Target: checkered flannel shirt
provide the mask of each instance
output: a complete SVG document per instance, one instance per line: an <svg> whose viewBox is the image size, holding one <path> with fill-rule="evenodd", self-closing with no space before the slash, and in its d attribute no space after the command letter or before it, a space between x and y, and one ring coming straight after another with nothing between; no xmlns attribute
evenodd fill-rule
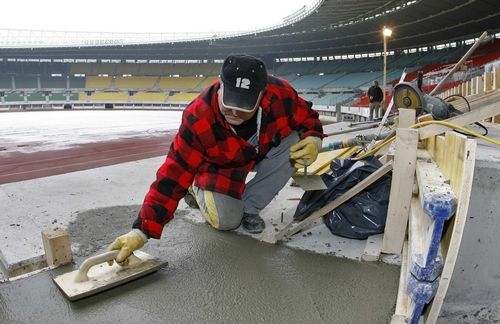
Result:
<svg viewBox="0 0 500 324"><path fill-rule="evenodd" d="M193 183L205 190L213 191L241 199L245 186L245 179L256 163L263 159L270 149L295 130L304 138L308 136L324 137L323 130L316 111L311 108L312 104L299 97L297 93L286 80L270 76L260 104L262 111L262 118L259 136L258 150L244 139L235 134L219 110L217 90L220 86L220 81L215 82L186 107L183 114L181 126L173 141L165 161L157 171L156 181L152 184L133 227L140 229L149 237L160 238L164 225L171 220L180 200Z"/></svg>

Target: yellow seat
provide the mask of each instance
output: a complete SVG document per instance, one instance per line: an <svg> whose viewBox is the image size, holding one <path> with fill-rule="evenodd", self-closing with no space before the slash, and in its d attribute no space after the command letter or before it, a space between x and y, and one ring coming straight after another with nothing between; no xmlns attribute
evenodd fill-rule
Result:
<svg viewBox="0 0 500 324"><path fill-rule="evenodd" d="M173 95L168 97L168 101L179 102L189 102L195 99L199 94L200 93L177 93Z"/></svg>
<svg viewBox="0 0 500 324"><path fill-rule="evenodd" d="M196 88L197 86L203 79L199 77L161 77L159 84L159 87L163 89L170 89L187 90L191 90Z"/></svg>
<svg viewBox="0 0 500 324"><path fill-rule="evenodd" d="M155 101L162 102L166 100L167 96L165 93L152 93L142 92L138 92L132 96L131 99L133 101Z"/></svg>
<svg viewBox="0 0 500 324"><path fill-rule="evenodd" d="M112 79L111 77L105 77L91 76L87 76L85 82L85 87L88 88L110 88Z"/></svg>
<svg viewBox="0 0 500 324"><path fill-rule="evenodd" d="M157 77L145 76L137 76L135 77L116 77L114 85L114 88L125 89L129 88L148 89L153 87L157 79Z"/></svg>
<svg viewBox="0 0 500 324"><path fill-rule="evenodd" d="M198 88L203 89L204 89L210 86L214 82L220 78L215 76L209 76L211 77L206 77L198 86Z"/></svg>

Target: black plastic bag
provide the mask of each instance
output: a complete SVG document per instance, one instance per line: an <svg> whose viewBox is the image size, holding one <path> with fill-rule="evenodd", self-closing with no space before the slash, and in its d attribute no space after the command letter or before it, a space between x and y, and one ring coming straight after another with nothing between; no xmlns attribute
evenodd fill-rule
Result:
<svg viewBox="0 0 500 324"><path fill-rule="evenodd" d="M386 174L363 191L331 212L324 216L325 223L333 234L348 238L363 239L375 234L383 233L385 225L391 182L391 176ZM337 198L377 170L382 165L374 156L365 160L343 159L335 159L330 166L332 174L323 174L322 178L328 189L305 192L298 205L293 219L299 221L304 219L314 212Z"/></svg>

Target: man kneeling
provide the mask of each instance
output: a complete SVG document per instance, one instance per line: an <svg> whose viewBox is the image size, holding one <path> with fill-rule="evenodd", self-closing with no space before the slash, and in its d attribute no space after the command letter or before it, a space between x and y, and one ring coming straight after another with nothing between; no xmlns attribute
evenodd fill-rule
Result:
<svg viewBox="0 0 500 324"><path fill-rule="evenodd" d="M192 206L199 206L201 212L211 226L220 230L232 230L241 226L250 233L261 233L265 227L265 222L259 215L259 211L265 208L283 187L296 170L315 161L324 136L317 112L312 109L312 104L302 99L286 80L268 75L264 63L255 57L244 55L234 55L227 57L222 66L221 79L216 81L187 106L183 114L182 123L173 141L165 161L157 171L157 179L151 186L131 232L119 237L109 246L107 250L121 250L115 261L123 262L133 251L142 247L149 238L159 239L164 225L172 219L180 199L186 195L185 201ZM245 185L248 173L253 170L256 176Z"/></svg>

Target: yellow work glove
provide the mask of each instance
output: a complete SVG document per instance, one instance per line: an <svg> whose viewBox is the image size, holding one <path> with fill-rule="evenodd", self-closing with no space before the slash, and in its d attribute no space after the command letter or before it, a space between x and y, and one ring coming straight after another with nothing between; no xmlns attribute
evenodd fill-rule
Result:
<svg viewBox="0 0 500 324"><path fill-rule="evenodd" d="M291 146L290 151L290 159L294 161L294 167L297 169L303 168L304 166L312 164L316 159L318 155L319 149L321 146L321 139L317 137L309 136L295 144Z"/></svg>
<svg viewBox="0 0 500 324"><path fill-rule="evenodd" d="M148 238L143 232L138 229L133 229L128 233L123 235L116 238L112 244L108 246L107 251L117 250L121 250L115 259L118 264L123 264L124 262L132 253L134 251L141 248L147 242ZM113 261L109 261L108 264L112 265Z"/></svg>

